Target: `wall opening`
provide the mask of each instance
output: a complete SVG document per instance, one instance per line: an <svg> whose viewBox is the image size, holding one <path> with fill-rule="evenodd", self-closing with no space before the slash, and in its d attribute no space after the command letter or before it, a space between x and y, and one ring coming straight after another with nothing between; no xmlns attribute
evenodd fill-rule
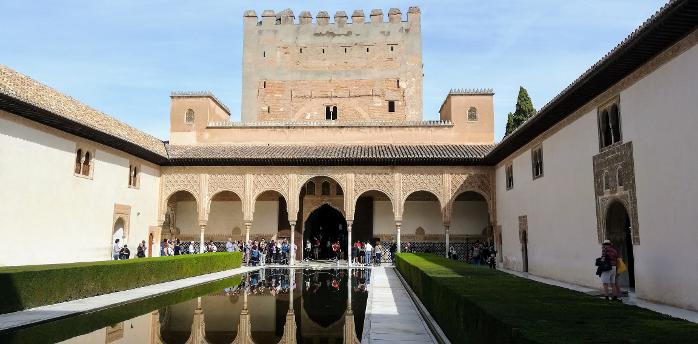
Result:
<svg viewBox="0 0 698 344"><path fill-rule="evenodd" d="M606 219L606 238L611 241L626 265L628 269L628 273L619 275L618 283L620 287L635 289L634 256L632 238L631 224L629 215L624 205L619 202L613 202L608 209Z"/></svg>

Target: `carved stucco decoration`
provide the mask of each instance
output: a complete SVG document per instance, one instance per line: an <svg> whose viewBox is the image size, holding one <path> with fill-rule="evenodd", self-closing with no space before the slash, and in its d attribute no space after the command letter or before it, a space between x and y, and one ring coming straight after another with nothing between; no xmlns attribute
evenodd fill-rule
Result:
<svg viewBox="0 0 698 344"><path fill-rule="evenodd" d="M448 202L446 206L446 211L450 214L452 210L453 203L460 194L471 191L478 193L484 198L487 203L491 224L495 222L496 217L492 191L494 189L492 186L492 179L489 173L474 173L470 174L451 174L451 188Z"/></svg>
<svg viewBox="0 0 698 344"><path fill-rule="evenodd" d="M165 213L168 199L175 193L179 191L187 191L194 197L197 204L197 210L201 207L200 196L200 176L196 173L171 173L169 174L163 174L161 178L162 190L163 198L160 207L160 213L163 221Z"/></svg>
<svg viewBox="0 0 698 344"><path fill-rule="evenodd" d="M444 181L443 174L411 174L402 174L401 188L402 202L403 206L402 209L404 209L404 204L410 195L415 192L422 191L426 191L431 193L437 197L440 203L440 208L442 209L446 206L444 187Z"/></svg>
<svg viewBox="0 0 698 344"><path fill-rule="evenodd" d="M367 191L379 191L385 194L390 199L393 209L394 214L398 214L399 204L395 197L395 175L388 173L370 173L366 174L356 174L354 181L354 199L351 201L355 204L360 196Z"/></svg>
<svg viewBox="0 0 698 344"><path fill-rule="evenodd" d="M211 200L219 193L225 191L230 191L235 193L245 205L245 176L241 174L210 174L208 181L208 198L206 212L210 213Z"/></svg>
<svg viewBox="0 0 698 344"><path fill-rule="evenodd" d="M263 192L270 191L275 191L282 195L286 201L288 206L291 200L288 194L289 184L289 176L286 174L253 174L252 192L249 202L250 216L254 213L256 200Z"/></svg>
<svg viewBox="0 0 698 344"><path fill-rule="evenodd" d="M610 205L615 202L621 203L625 208L630 219L631 225L632 242L636 245L640 244L638 215L637 211L637 199L635 187L634 162L632 142L609 147L593 157L594 185L596 202L597 228L597 233L599 244L606 238L606 219Z"/></svg>

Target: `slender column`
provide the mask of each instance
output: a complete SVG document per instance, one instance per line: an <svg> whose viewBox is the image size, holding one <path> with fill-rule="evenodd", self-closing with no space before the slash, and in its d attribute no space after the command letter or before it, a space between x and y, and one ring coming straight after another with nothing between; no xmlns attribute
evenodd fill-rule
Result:
<svg viewBox="0 0 698 344"><path fill-rule="evenodd" d="M200 253L204 253L205 241L205 237L206 223L200 223Z"/></svg>
<svg viewBox="0 0 698 344"><path fill-rule="evenodd" d="M396 221L397 237L397 252L400 253L401 251L401 223L400 221Z"/></svg>
<svg viewBox="0 0 698 344"><path fill-rule="evenodd" d="M247 244L249 242L250 238L250 227L251 229L252 222L245 222L245 244Z"/></svg>
<svg viewBox="0 0 698 344"><path fill-rule="evenodd" d="M449 255L449 251L450 245L449 247L450 237L450 225L448 224L444 224L445 232L445 241L446 257L450 256Z"/></svg>
<svg viewBox="0 0 698 344"><path fill-rule="evenodd" d="M289 286L290 292L289 290L290 295L289 304L289 312L293 313L294 306L293 304L294 296L295 278L295 269L289 269L290 274L289 277L290 278L289 282Z"/></svg>
<svg viewBox="0 0 698 344"><path fill-rule="evenodd" d="M294 221L290 221L291 230L290 239L290 249L289 247L290 255L290 261L289 265L295 265L295 257L296 253L294 248L295 242L295 228L296 222Z"/></svg>
<svg viewBox="0 0 698 344"><path fill-rule="evenodd" d="M347 254L348 260L346 265L351 266L352 262L352 225L353 221L347 221L347 229L348 233L347 238Z"/></svg>

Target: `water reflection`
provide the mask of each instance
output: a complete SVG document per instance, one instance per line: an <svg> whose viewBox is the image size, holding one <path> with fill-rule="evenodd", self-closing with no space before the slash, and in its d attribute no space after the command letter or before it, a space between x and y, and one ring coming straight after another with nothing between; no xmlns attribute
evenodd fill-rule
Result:
<svg viewBox="0 0 698 344"><path fill-rule="evenodd" d="M167 343L358 343L361 337L367 297L367 286L370 282L370 271L361 269L310 270L266 269L245 275L239 284L215 293L163 308L156 312L158 317L157 341Z"/></svg>

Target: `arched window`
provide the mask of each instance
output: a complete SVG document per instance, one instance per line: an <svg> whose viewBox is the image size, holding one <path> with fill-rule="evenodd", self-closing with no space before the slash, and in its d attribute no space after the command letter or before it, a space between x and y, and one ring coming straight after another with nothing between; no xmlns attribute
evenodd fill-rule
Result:
<svg viewBox="0 0 698 344"><path fill-rule="evenodd" d="M90 172L91 166L91 155L89 151L87 151L86 153L85 151L84 161L83 159L81 174L85 176L89 176L91 171Z"/></svg>
<svg viewBox="0 0 698 344"><path fill-rule="evenodd" d="M619 167L616 172L616 176L617 186L619 187L623 187L624 180L623 182L623 180L622 169L623 168Z"/></svg>
<svg viewBox="0 0 698 344"><path fill-rule="evenodd" d="M315 195L316 193L315 189L316 187L315 183L313 181L309 181L306 185L306 195Z"/></svg>
<svg viewBox="0 0 698 344"><path fill-rule="evenodd" d="M133 186L133 167L131 164L129 167L129 177L128 184L129 186Z"/></svg>
<svg viewBox="0 0 698 344"><path fill-rule="evenodd" d="M609 116L608 111L604 110L602 113L601 118L602 133L603 141L603 145L604 147L608 146L612 144L612 138L611 129L609 121Z"/></svg>
<svg viewBox="0 0 698 344"><path fill-rule="evenodd" d="M340 185L338 183L336 186L336 192L335 194L339 196L342 195L343 195L343 191Z"/></svg>
<svg viewBox="0 0 698 344"><path fill-rule="evenodd" d="M135 166L131 165L129 171L129 186L134 188L137 187L138 181L138 173L137 166Z"/></svg>
<svg viewBox="0 0 698 344"><path fill-rule="evenodd" d="M195 114L193 110L192 109L188 109L186 112L185 119L185 123L189 124L193 124L195 119Z"/></svg>
<svg viewBox="0 0 698 344"><path fill-rule="evenodd" d="M609 118L609 125L611 133L611 139L612 143L621 142L620 117L618 107L615 103L611 107Z"/></svg>
<svg viewBox="0 0 698 344"><path fill-rule="evenodd" d="M74 171L75 174L80 174L81 172L82 165L83 153L81 149L78 149L76 153L76 157Z"/></svg>
<svg viewBox="0 0 698 344"><path fill-rule="evenodd" d="M467 117L468 121L477 121L477 109L474 107L470 107L468 110L468 112Z"/></svg>
<svg viewBox="0 0 698 344"><path fill-rule="evenodd" d="M326 120L337 120L338 114L338 109L336 105L326 105Z"/></svg>
<svg viewBox="0 0 698 344"><path fill-rule="evenodd" d="M330 183L327 181L323 181L321 187L321 195L330 195Z"/></svg>

